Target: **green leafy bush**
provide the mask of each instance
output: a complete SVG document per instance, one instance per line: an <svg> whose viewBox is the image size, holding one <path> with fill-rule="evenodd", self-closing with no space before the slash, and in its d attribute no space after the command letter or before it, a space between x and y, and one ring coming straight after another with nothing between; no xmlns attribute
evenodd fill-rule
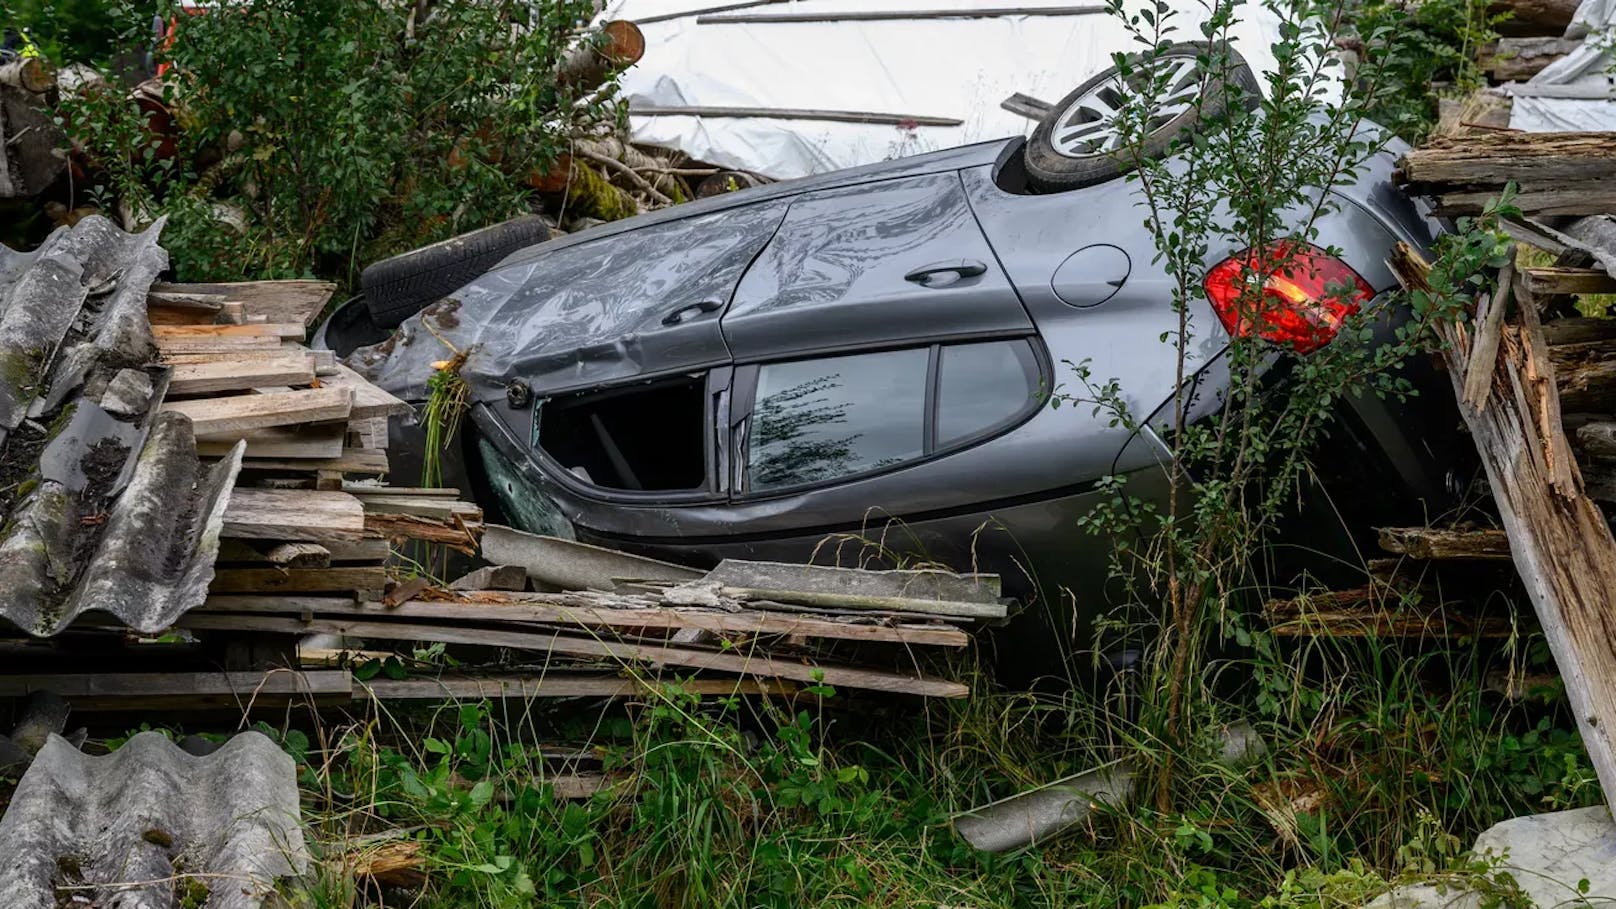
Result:
<svg viewBox="0 0 1616 909"><path fill-rule="evenodd" d="M352 284L360 268L374 260L526 212L526 175L547 165L574 124L599 115L550 75L589 12L589 0L402 4L380 0L243 0L200 15L178 15L170 0L162 11L177 23L164 59L173 67L163 91L180 133L167 141L143 133L144 116L120 98L93 95L64 104L63 121L91 155L103 201L118 200L138 223L175 213L165 237L182 280L203 280L319 274Z"/></svg>

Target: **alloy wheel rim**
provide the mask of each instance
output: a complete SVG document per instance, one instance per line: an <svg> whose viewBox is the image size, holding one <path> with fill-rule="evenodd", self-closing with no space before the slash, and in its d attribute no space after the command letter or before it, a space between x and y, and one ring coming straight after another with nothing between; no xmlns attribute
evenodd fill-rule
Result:
<svg viewBox="0 0 1616 909"><path fill-rule="evenodd" d="M1050 133L1050 145L1056 154L1069 158L1082 158L1111 155L1121 149L1124 138L1114 122L1128 102L1128 97L1135 89L1117 73L1076 98L1062 111ZM1146 125L1146 135L1155 135L1192 107L1201 91L1201 80L1195 56L1175 55L1158 59L1155 64L1169 67L1163 95L1149 115ZM1135 75L1136 82L1146 74Z"/></svg>

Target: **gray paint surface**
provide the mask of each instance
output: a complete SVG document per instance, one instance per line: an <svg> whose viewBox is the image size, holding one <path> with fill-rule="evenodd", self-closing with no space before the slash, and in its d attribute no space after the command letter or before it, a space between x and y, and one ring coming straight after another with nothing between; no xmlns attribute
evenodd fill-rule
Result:
<svg viewBox="0 0 1616 909"><path fill-rule="evenodd" d="M191 756L156 731L137 734L109 756L85 756L63 738L52 736L22 779L0 825L8 861L0 865L0 904L10 909L55 909L59 895L79 894L120 909L172 909L196 885L175 883L184 875L208 888L205 909L259 909L277 879L304 872L307 864L293 760L267 738L255 732L242 733L208 757Z"/></svg>
<svg viewBox="0 0 1616 909"><path fill-rule="evenodd" d="M229 493L239 469L242 447L209 468L198 462L189 419L157 411L167 383L148 322L145 302L152 283L168 262L158 242L162 223L131 236L99 216L53 232L39 249L23 254L0 246L0 463L16 489L0 530L0 617L36 636L54 635L86 611L106 611L142 633L158 632L205 599Z"/></svg>

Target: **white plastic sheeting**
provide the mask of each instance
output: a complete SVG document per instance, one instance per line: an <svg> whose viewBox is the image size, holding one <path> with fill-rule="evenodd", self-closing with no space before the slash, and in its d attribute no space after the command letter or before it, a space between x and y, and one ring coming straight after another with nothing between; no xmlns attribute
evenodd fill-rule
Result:
<svg viewBox="0 0 1616 909"><path fill-rule="evenodd" d="M1514 128L1533 132L1616 131L1616 41L1616 0L1583 0L1567 30L1567 37L1583 37L1582 45L1533 76L1527 83L1506 87L1514 97L1509 124Z"/></svg>
<svg viewBox="0 0 1616 909"><path fill-rule="evenodd" d="M678 116L632 116L631 131L634 142L677 149L698 160L786 179L1032 131L1033 121L1000 109L1001 101L1018 91L1052 104L1111 63L1111 54L1137 47L1118 18L1102 10L1092 13L852 21L730 24L700 23L696 14L640 24L648 43L642 61L622 77L623 94L634 105L828 110L952 118L964 122L959 126L896 126L786 119ZM987 10L1015 7L1068 8L1086 3L1101 8L1104 0L792 0L707 15L714 17L813 13L831 16L852 11ZM1236 48L1259 74L1272 70L1278 21L1261 3L1248 3L1232 38ZM735 0L611 0L603 18L642 20L727 5ZM1182 41L1198 37L1204 10L1195 0L1172 0Z"/></svg>

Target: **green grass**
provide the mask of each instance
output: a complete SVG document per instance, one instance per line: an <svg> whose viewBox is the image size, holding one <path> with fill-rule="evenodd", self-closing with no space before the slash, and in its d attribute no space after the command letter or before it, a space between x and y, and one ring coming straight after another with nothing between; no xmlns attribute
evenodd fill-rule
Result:
<svg viewBox="0 0 1616 909"><path fill-rule="evenodd" d="M672 686L633 705L472 703L398 714L381 708L351 723L283 734L284 744L298 759L324 871L300 903L313 907L364 906L365 887L336 860L368 835L399 828L421 843L429 884L417 895L390 894L382 904L433 907L701 907L1355 906L1402 879L1490 880L1462 851L1481 829L1513 815L1598 802L1597 786L1562 704L1553 695L1512 703L1482 687L1487 669L1545 662L1540 645L1498 649L1467 642L1448 649L1373 641L1323 641L1242 668L1278 695L1267 714L1228 704L1204 705L1203 719L1252 719L1270 748L1262 762L1236 773L1198 753L1177 772L1172 810L1103 810L1089 822L1037 848L1006 856L976 854L954 835L947 819L956 812L1130 753L1148 766L1160 758L1136 730L1103 714L1079 692L1056 697L1006 691L979 676L968 702L849 701L844 692L796 700L697 699ZM584 742L603 750L615 784L586 802L555 799L537 743Z"/></svg>

